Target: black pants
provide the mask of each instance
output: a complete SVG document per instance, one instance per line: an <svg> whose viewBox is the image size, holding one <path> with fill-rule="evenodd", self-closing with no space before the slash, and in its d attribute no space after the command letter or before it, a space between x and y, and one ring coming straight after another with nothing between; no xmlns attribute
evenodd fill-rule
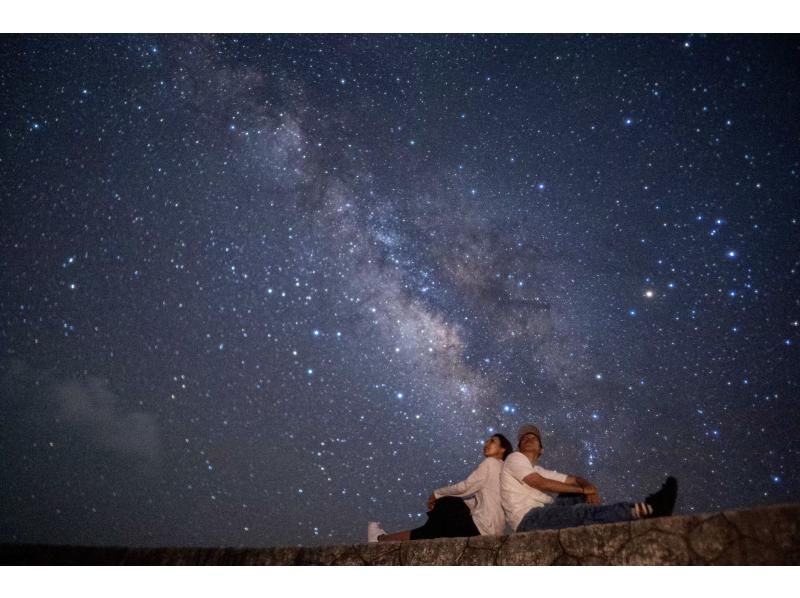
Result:
<svg viewBox="0 0 800 598"><path fill-rule="evenodd" d="M427 513L429 520L421 527L411 530L410 535L411 540L440 538L445 537L465 537L481 535L473 521L470 510L462 499L457 497L443 497L436 501L433 509Z"/></svg>

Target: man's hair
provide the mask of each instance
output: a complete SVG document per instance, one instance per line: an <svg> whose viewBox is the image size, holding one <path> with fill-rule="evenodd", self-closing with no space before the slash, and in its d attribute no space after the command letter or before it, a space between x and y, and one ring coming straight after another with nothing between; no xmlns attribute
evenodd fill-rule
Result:
<svg viewBox="0 0 800 598"><path fill-rule="evenodd" d="M514 451L513 446L507 438L502 434L498 433L491 436L498 439L502 448L504 449L504 453L502 459L504 460Z"/></svg>
<svg viewBox="0 0 800 598"><path fill-rule="evenodd" d="M521 446L521 442L523 438L529 434L535 435L539 441L540 447L543 448L543 444L540 431L538 427L532 424L524 424L520 429L518 433L518 451Z"/></svg>

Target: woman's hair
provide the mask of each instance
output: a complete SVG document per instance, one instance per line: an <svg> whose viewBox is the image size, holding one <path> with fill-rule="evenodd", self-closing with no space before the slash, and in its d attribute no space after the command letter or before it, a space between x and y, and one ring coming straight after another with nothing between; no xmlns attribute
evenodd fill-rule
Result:
<svg viewBox="0 0 800 598"><path fill-rule="evenodd" d="M514 451L512 443L502 434L498 433L491 436L499 440L501 446L504 450L503 459L504 460Z"/></svg>

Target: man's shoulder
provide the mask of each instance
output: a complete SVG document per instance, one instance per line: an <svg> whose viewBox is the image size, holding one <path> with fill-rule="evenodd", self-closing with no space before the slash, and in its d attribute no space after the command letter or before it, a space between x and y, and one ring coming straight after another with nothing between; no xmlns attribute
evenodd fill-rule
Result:
<svg viewBox="0 0 800 598"><path fill-rule="evenodd" d="M506 459L504 463L504 467L513 467L526 466L531 467L530 461L528 459L525 455L519 452L514 452L509 455Z"/></svg>

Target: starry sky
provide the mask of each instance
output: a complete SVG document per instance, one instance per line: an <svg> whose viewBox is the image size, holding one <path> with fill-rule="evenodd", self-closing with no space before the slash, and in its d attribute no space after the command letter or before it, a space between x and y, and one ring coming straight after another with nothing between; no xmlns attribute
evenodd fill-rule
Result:
<svg viewBox="0 0 800 598"><path fill-rule="evenodd" d="M545 433L542 465L593 480L606 501L641 499L672 473L681 483L678 514L792 501L800 493L799 326L800 41L794 36L602 35L193 35L11 36L0 37L0 454L0 542L154 545L306 545L363 541L369 519L393 531L421 525L430 490L463 478L481 461L482 440L497 430L513 439L521 423L536 422Z"/></svg>

